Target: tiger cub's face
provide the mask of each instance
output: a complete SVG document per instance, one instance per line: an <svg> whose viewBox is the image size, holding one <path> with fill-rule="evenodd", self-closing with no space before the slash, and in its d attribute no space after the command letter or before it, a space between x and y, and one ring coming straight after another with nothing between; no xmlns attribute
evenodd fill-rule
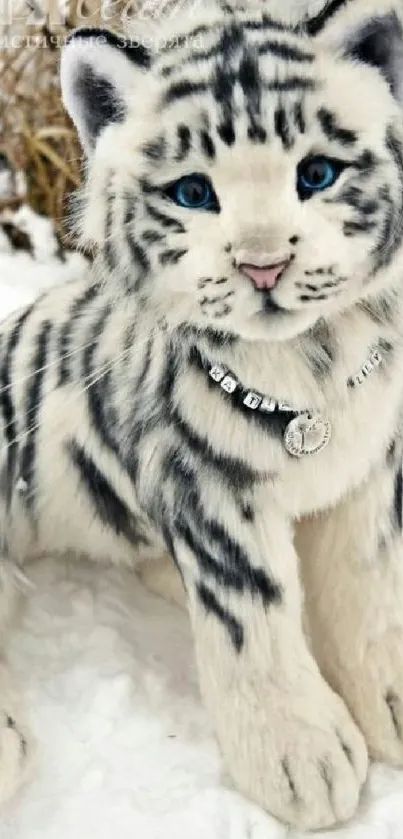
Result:
<svg viewBox="0 0 403 839"><path fill-rule="evenodd" d="M345 57L334 47L270 20L255 9L248 14L221 14L212 25L200 24L165 48L153 53L141 46L128 50L109 35L102 45L86 30L71 41L65 52L63 74L66 101L91 155L86 232L101 245L109 271L124 278L127 293L148 296L172 321L183 321L252 339L282 340L307 330L320 317L328 317L394 282L403 263L403 134L400 107L397 96L399 61L391 62L392 50L403 51L398 21L391 15L368 28L368 23L348 35L349 45ZM375 34L388 35L388 56L381 55Z"/></svg>

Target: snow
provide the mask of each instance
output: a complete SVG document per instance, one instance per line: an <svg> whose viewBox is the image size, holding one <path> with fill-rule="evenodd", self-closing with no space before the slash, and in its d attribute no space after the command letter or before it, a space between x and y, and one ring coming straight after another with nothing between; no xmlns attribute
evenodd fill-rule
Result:
<svg viewBox="0 0 403 839"><path fill-rule="evenodd" d="M301 834L289 831L235 793L223 771L219 752L199 696L187 617L179 609L146 592L130 572L81 563L60 563L47 558L28 570L33 587L17 631L11 639L10 658L28 704L32 727L38 743L34 767L26 784L0 814L0 839L129 839L302 839ZM11 254L0 238L0 309L2 315L32 298L40 291L85 269L81 258L73 255L64 263L57 258L50 228L29 212L24 215L35 229L42 261L27 254ZM374 766L358 815L348 827L314 834L322 839L403 839L403 773Z"/></svg>
<svg viewBox="0 0 403 839"><path fill-rule="evenodd" d="M0 320L4 318L15 309L24 304L33 301L39 292L48 289L57 282L72 280L86 268L86 262L80 254L71 252L66 254L63 261L58 254L59 246L50 221L34 212L28 205L24 204L16 211L3 211L0 215ZM4 222L12 223L20 231L28 235L32 248L32 254L27 251L15 251L2 228Z"/></svg>

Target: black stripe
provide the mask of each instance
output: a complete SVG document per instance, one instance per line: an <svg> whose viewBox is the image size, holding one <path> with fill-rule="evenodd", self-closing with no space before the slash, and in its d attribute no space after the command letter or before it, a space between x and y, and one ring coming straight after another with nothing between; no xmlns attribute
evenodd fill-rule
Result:
<svg viewBox="0 0 403 839"><path fill-rule="evenodd" d="M109 271L114 272L116 269L118 262L115 253L113 245L112 227L113 221L113 206L114 198L109 189L109 187L106 194L107 209L105 223L105 230L103 248L102 248L106 263Z"/></svg>
<svg viewBox="0 0 403 839"><path fill-rule="evenodd" d="M186 159L191 149L192 145L192 137L190 129L186 124L180 124L177 128L177 133L179 146L176 154L174 159L178 162L181 162Z"/></svg>
<svg viewBox="0 0 403 839"><path fill-rule="evenodd" d="M303 294L299 296L300 303L301 302L306 303L304 302L322 301L328 299L328 294L312 295Z"/></svg>
<svg viewBox="0 0 403 839"><path fill-rule="evenodd" d="M303 27L308 34L315 37L326 25L329 20L344 6L350 1L348 0L330 0L320 12L315 16L305 21Z"/></svg>
<svg viewBox="0 0 403 839"><path fill-rule="evenodd" d="M177 523L175 529L176 533L185 543L197 560L200 569L204 575L212 577L219 586L239 592L244 592L245 588L245 581L240 573L235 569L231 567L227 568L222 562L218 561L193 532L189 524L183 521L181 517Z"/></svg>
<svg viewBox="0 0 403 839"><path fill-rule="evenodd" d="M126 189L123 194L124 206L123 224L124 226L133 224L135 220L139 201L139 197L137 193L134 189Z"/></svg>
<svg viewBox="0 0 403 839"><path fill-rule="evenodd" d="M375 323L383 326L388 325L394 322L398 308L397 300L386 294L372 299L360 301L358 305L359 309L367 314Z"/></svg>
<svg viewBox="0 0 403 839"><path fill-rule="evenodd" d="M282 597L281 586L271 581L263 568L254 568L250 562L244 550L229 536L218 522L208 522L202 518L196 519L198 534L197 537L189 523L182 514L176 524L176 532L187 545L197 559L200 569L204 574L213 578L218 585L242 594L246 592L250 593L252 597L259 597L265 607L281 603ZM211 540L212 544L211 548L206 546L207 540ZM187 507L187 498L184 503Z"/></svg>
<svg viewBox="0 0 403 839"><path fill-rule="evenodd" d="M164 94L161 105L166 106L189 97L210 91L210 86L208 82L204 81L199 81L181 80L171 84Z"/></svg>
<svg viewBox="0 0 403 839"><path fill-rule="evenodd" d="M360 221L345 221L343 224L343 232L346 237L350 237L364 233L372 231L376 227L376 223L373 221L364 218Z"/></svg>
<svg viewBox="0 0 403 839"><path fill-rule="evenodd" d="M274 129L275 133L281 140L283 146L287 151L293 146L293 139L290 125L286 111L282 106L276 109L274 117Z"/></svg>
<svg viewBox="0 0 403 839"><path fill-rule="evenodd" d="M281 603L282 597L282 587L271 580L263 568L255 568L251 563L245 550L237 543L217 520L206 518L200 498L195 471L184 461L178 451L170 451L163 464L164 476L164 485L169 477L175 482L176 490L174 494L175 504L180 511L175 527L176 531L186 543L197 559L202 572L213 577L218 584L241 593L248 592L254 597L260 597L264 606Z"/></svg>
<svg viewBox="0 0 403 839"><path fill-rule="evenodd" d="M83 384L87 387L86 394L90 421L102 443L120 459L120 452L118 444L114 438L106 416L106 410L101 387L103 378L101 373L98 381L94 381L97 377L97 370L94 364L94 359L104 332L106 325L111 314L111 305L104 306L97 318L89 329L89 342L83 353L82 360L82 375L84 380Z"/></svg>
<svg viewBox="0 0 403 839"><path fill-rule="evenodd" d="M176 219L164 213L157 209L152 205L148 202L145 203L145 208L148 214L153 220L157 222L163 227L172 230L172 232L181 233L185 233L186 229L182 223Z"/></svg>
<svg viewBox="0 0 403 839"><path fill-rule="evenodd" d="M142 241L149 245L153 245L161 242L166 240L166 236L159 232L154 230L148 229L141 233L141 237Z"/></svg>
<svg viewBox="0 0 403 839"><path fill-rule="evenodd" d="M147 70L151 65L151 53L144 45L138 42L131 42L130 39L122 38L107 30L95 27L82 27L69 35L65 43L69 43L73 40L97 39L100 44L105 43L123 53L129 61Z"/></svg>
<svg viewBox="0 0 403 839"><path fill-rule="evenodd" d="M249 121L248 132L249 139L260 142L265 142L267 138L267 133L261 124L260 120L261 114L261 89L259 67L257 58L253 53L245 52L242 59L239 70L239 81L246 101L247 113Z"/></svg>
<svg viewBox="0 0 403 839"><path fill-rule="evenodd" d="M135 291L139 290L145 281L150 271L151 267L146 251L134 237L133 226L134 208L131 195L127 194L125 199L126 203L124 221L124 229L125 239L134 262L137 269L135 279L132 284Z"/></svg>
<svg viewBox="0 0 403 839"><path fill-rule="evenodd" d="M159 261L162 266L169 265L175 265L188 253L187 249L170 249L162 252L159 256Z"/></svg>
<svg viewBox="0 0 403 839"><path fill-rule="evenodd" d="M178 358L175 348L171 342L168 342L165 348L165 361L157 391L157 397L160 404L164 406L165 410L170 412L173 402L173 395L177 376L178 366Z"/></svg>
<svg viewBox="0 0 403 839"><path fill-rule="evenodd" d="M147 342L146 349L144 354L142 367L140 372L135 383L135 388L137 396L140 391L145 384L152 360L153 349L154 343L152 334L150 335Z"/></svg>
<svg viewBox="0 0 403 839"><path fill-rule="evenodd" d="M294 61L299 62L312 63L315 57L313 53L302 49L293 45L287 44L286 42L268 41L259 45L258 50L259 55L264 55L268 53L278 58L281 58L287 61Z"/></svg>
<svg viewBox="0 0 403 839"><path fill-rule="evenodd" d="M203 328L191 326L189 323L181 326L178 330L181 337L188 339L193 346L198 339L204 340L209 344L209 348L215 349L227 346L232 346L238 342L238 337L232 333L213 328L209 326Z"/></svg>
<svg viewBox="0 0 403 839"><path fill-rule="evenodd" d="M232 643L237 653L241 652L245 641L243 628L240 622L232 615L230 611L226 609L220 604L215 595L208 587L202 583L197 585L197 593L202 604L208 614L213 614L223 624L229 635Z"/></svg>
<svg viewBox="0 0 403 839"><path fill-rule="evenodd" d="M7 505L9 506L11 502L15 472L16 459L18 450L17 435L17 427L15 409L12 396L12 380L14 355L20 341L24 325L33 310L33 306L29 306L18 318L8 338L4 359L0 373L0 381L1 385L0 400L4 421L4 430L7 446Z"/></svg>
<svg viewBox="0 0 403 839"><path fill-rule="evenodd" d="M21 476L26 482L28 486L28 493L24 496L28 508L32 509L35 500L34 485L35 474L36 440L38 432L37 424L42 398L43 383L46 373L44 369L47 361L52 325L50 321L43 321L35 342L35 350L30 370L31 374L30 384L27 389L25 403L25 422L28 435L21 453L19 469Z"/></svg>
<svg viewBox="0 0 403 839"><path fill-rule="evenodd" d="M343 145L352 145L356 143L358 138L356 132L342 127L337 123L337 119L334 113L325 108L320 108L317 113L317 117L323 132L330 141L336 141Z"/></svg>
<svg viewBox="0 0 403 839"><path fill-rule="evenodd" d="M217 126L217 132L224 143L228 146L234 146L236 139L235 129L232 119L224 122Z"/></svg>
<svg viewBox="0 0 403 839"><path fill-rule="evenodd" d="M394 488L394 516L395 524L401 533L403 529L403 484L402 465L400 463L395 475Z"/></svg>
<svg viewBox="0 0 403 839"><path fill-rule="evenodd" d="M160 136L144 145L142 150L144 155L150 160L157 162L161 162L165 161L166 156L167 152L167 141L165 136Z"/></svg>
<svg viewBox="0 0 403 839"><path fill-rule="evenodd" d="M84 293L75 300L69 311L68 318L61 328L58 343L59 368L58 379L58 386L62 386L71 380L71 339L74 326L80 318L88 305L95 299L99 292L99 286L95 285L90 285L84 292Z"/></svg>
<svg viewBox="0 0 403 839"><path fill-rule="evenodd" d="M223 559L231 560L235 569L243 576L245 589L249 591L253 596L259 596L265 606L281 603L282 597L282 591L281 586L269 578L266 572L261 568L256 568L252 566L245 551L240 546L237 542L233 540L222 525L217 520L209 520L205 522L204 529L209 540L220 548Z"/></svg>
<svg viewBox="0 0 403 839"><path fill-rule="evenodd" d="M150 334L141 363L140 368L137 372L137 378L134 378L132 370L130 378L133 409L128 419L129 424L126 429L125 439L127 443L123 465L130 477L131 481L135 484L138 477L139 455L139 442L148 433L153 433L157 427L161 427L162 415L161 406L156 403L154 391L145 397L144 391L148 385L148 376L153 359L154 337ZM148 412L144 412L144 398L147 398ZM149 510L149 515L153 513Z"/></svg>
<svg viewBox="0 0 403 839"><path fill-rule="evenodd" d="M143 177L139 177L138 182L141 188L143 195L161 196L161 187L151 183L148 179Z"/></svg>
<svg viewBox="0 0 403 839"><path fill-rule="evenodd" d="M256 31L273 30L273 31L294 33L296 29L292 26L273 19L268 14L261 14L263 15L256 20L248 20L242 21L242 26L245 30Z"/></svg>
<svg viewBox="0 0 403 839"><path fill-rule="evenodd" d="M302 102L297 102L294 107L293 111L294 121L296 127L301 134L305 134L306 126L305 119L304 115Z"/></svg>
<svg viewBox="0 0 403 839"><path fill-rule="evenodd" d="M402 703L400 697L391 689L385 694L385 701L388 707L396 734L399 740L403 740L402 715Z"/></svg>
<svg viewBox="0 0 403 839"><path fill-rule="evenodd" d="M352 165L362 173L362 175L372 175L377 166L378 162L379 162L371 150L365 149L356 160L352 162Z"/></svg>
<svg viewBox="0 0 403 839"><path fill-rule="evenodd" d="M322 380L325 376L329 375L333 367L336 355L335 337L325 320L319 320L315 326L311 329L301 341L301 348L304 355L316 380Z"/></svg>
<svg viewBox="0 0 403 839"><path fill-rule="evenodd" d="M211 91L218 106L219 106L220 120L217 126L217 132L221 139L226 145L231 146L235 143L234 113L233 106L233 98L234 88L237 80L235 74L223 64L218 64L212 80Z"/></svg>
<svg viewBox="0 0 403 839"><path fill-rule="evenodd" d="M166 77L176 70L181 69L183 65L189 65L196 64L199 62L206 62L221 55L222 49L222 44L221 39L215 44L211 48L190 53L183 61L180 66L174 65L163 69L162 74Z"/></svg>
<svg viewBox="0 0 403 839"><path fill-rule="evenodd" d="M361 188L354 185L344 187L339 196L335 199L331 199L331 203L346 203L365 216L372 215L377 212L379 208L379 204L376 200L367 198L365 194Z"/></svg>
<svg viewBox="0 0 403 839"><path fill-rule="evenodd" d="M224 64L234 54L244 39L243 31L242 27L235 23L225 24L219 39L212 47L203 50L193 51L185 57L181 63L181 66L186 65L196 64L200 62L206 62L214 58L224 58ZM164 76L170 75L178 67L172 66L161 70Z"/></svg>
<svg viewBox="0 0 403 839"><path fill-rule="evenodd" d="M194 29L185 34L176 37L167 44L161 47L160 53L166 53L174 49L182 48L195 39L200 35L205 34L209 34L211 30L209 26L205 25L199 25Z"/></svg>
<svg viewBox="0 0 403 839"><path fill-rule="evenodd" d="M133 286L134 291L139 291L150 272L151 266L145 249L135 240L131 228L126 231L126 241L129 247L136 269L136 274Z"/></svg>
<svg viewBox="0 0 403 839"><path fill-rule="evenodd" d="M138 327L138 323L135 317L134 319L126 328L124 334L123 342L124 354L124 362L127 370L131 372L132 362L131 352L135 344L136 336Z"/></svg>
<svg viewBox="0 0 403 839"><path fill-rule="evenodd" d="M122 536L133 545L149 544L138 521L122 499L117 494L104 474L98 467L92 458L77 441L73 440L67 446L72 461L79 473L82 485L90 498L96 513L103 525L112 529L117 536Z"/></svg>
<svg viewBox="0 0 403 839"><path fill-rule="evenodd" d="M317 89L318 85L314 79L295 76L291 76L286 79L277 79L270 81L262 80L262 87L265 91L272 92L279 92L277 93L286 92L314 91Z"/></svg>
<svg viewBox="0 0 403 839"><path fill-rule="evenodd" d="M396 135L392 127L388 127L385 140L387 148L395 165L398 188L398 200L396 205L387 188L380 189L378 194L382 199L386 207L383 225L377 243L375 251L375 264L373 274L389 264L396 251L401 245L403 237L403 146L400 140Z"/></svg>
<svg viewBox="0 0 403 839"><path fill-rule="evenodd" d="M301 797L298 792L293 776L290 769L289 761L286 756L281 762L281 766L287 781L292 798L293 802L297 804L301 801Z"/></svg>
<svg viewBox="0 0 403 839"><path fill-rule="evenodd" d="M216 151L215 146L213 140L211 136L207 130L202 130L200 133L200 140L201 148L204 153L210 160L214 159L216 155Z"/></svg>
<svg viewBox="0 0 403 839"><path fill-rule="evenodd" d="M180 413L178 409L172 409L170 417L173 425L181 437L184 445L187 445L194 455L200 458L204 464L216 469L225 480L235 489L242 489L253 486L267 477L264 473L258 473L246 463L240 459L232 457L216 451L212 447L210 441L207 436L198 435L195 431L186 421Z"/></svg>

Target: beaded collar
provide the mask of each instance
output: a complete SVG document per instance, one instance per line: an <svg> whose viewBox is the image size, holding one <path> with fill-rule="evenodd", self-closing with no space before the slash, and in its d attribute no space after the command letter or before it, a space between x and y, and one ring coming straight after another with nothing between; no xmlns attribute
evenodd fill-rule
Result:
<svg viewBox="0 0 403 839"><path fill-rule="evenodd" d="M273 395L265 395L258 391L246 388L228 368L220 364L210 364L208 368L208 374L211 381L215 383L226 393L247 409L268 417L275 414L292 415L291 419L286 425L283 435L283 441L286 451L291 455L298 458L314 454L322 450L330 441L332 432L331 423L317 411L304 408L293 407L288 401L276 399ZM370 374L382 363L383 357L378 345L371 352L359 371L347 380L347 387L356 388L362 385Z"/></svg>

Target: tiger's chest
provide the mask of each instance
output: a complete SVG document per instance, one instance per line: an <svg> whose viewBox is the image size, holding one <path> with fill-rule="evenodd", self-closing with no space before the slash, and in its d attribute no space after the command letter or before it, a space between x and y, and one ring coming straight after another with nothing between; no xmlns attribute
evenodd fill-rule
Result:
<svg viewBox="0 0 403 839"><path fill-rule="evenodd" d="M305 409L300 413L287 411L287 405L278 402L276 410L270 411L263 403L257 407L232 402L232 396L211 387L208 398L201 400L197 411L187 413L188 418L203 419L213 449L221 450L235 461L240 458L255 470L266 484L271 497L291 515L297 517L332 505L366 478L374 464L386 458L389 445L403 431L399 427L403 393L401 374L403 367L403 354L397 343L382 354L382 361L368 364L360 347L329 381L315 404L315 389L302 382L303 374L291 376L289 364L266 374L278 392L287 374L293 390L289 405L300 405ZM348 368L355 380L353 386L345 373ZM365 365L365 374L360 372Z"/></svg>
<svg viewBox="0 0 403 839"><path fill-rule="evenodd" d="M331 506L365 479L375 464L385 461L390 443L402 433L400 413L402 398L402 390L399 381L371 381L359 391L352 394L346 403L334 406L323 414L326 424L326 441L322 448L309 453L309 447L317 442L317 434L306 434L301 443L306 445L303 453L291 454L287 451L287 439L283 440L283 463L279 470L276 492L281 503L295 516ZM300 438L297 434L297 447Z"/></svg>

